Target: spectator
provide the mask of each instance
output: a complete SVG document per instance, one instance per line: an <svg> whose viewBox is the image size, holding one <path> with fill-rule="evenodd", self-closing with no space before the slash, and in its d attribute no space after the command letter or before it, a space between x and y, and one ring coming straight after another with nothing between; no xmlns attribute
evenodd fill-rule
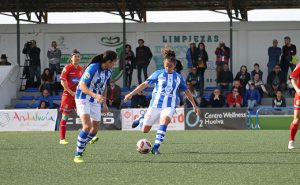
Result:
<svg viewBox="0 0 300 185"><path fill-rule="evenodd" d="M147 69L152 57L152 53L149 47L145 46L144 45L144 41L143 39L139 39L138 42L139 46L136 49L136 63L137 67L138 81L140 85L142 83L141 74L142 70L143 70L145 81L148 77L147 73Z"/></svg>
<svg viewBox="0 0 300 185"><path fill-rule="evenodd" d="M241 86L240 80L234 80L233 82L233 86L232 91L233 89L233 88L237 88L240 95L243 96L245 95L245 88Z"/></svg>
<svg viewBox="0 0 300 185"><path fill-rule="evenodd" d="M197 53L196 44L195 42L191 42L190 45L190 46L187 51L186 54L187 66L189 70L190 73L191 71L194 63L195 64L197 60Z"/></svg>
<svg viewBox="0 0 300 185"><path fill-rule="evenodd" d="M42 96L39 97L39 104L41 104L41 102L46 102L48 106L47 107L47 108L52 109L52 108L56 108L54 102L53 104L53 100L52 96L49 96L49 91L46 89L44 89L42 93Z"/></svg>
<svg viewBox="0 0 300 185"><path fill-rule="evenodd" d="M219 107L223 107L225 104L225 98L221 93L220 89L215 89L213 93L211 94L210 99L210 105L215 108Z"/></svg>
<svg viewBox="0 0 300 185"><path fill-rule="evenodd" d="M41 101L40 103L39 101L38 109L47 109L49 105L47 102L43 101Z"/></svg>
<svg viewBox="0 0 300 185"><path fill-rule="evenodd" d="M276 93L276 95L272 100L272 108L273 106L276 110L277 107L286 107L286 100L283 96L281 91L279 89Z"/></svg>
<svg viewBox="0 0 300 185"><path fill-rule="evenodd" d="M238 108L242 106L243 97L239 94L239 92L237 88L233 88L232 92L229 93L226 98L228 106L228 107L232 108L234 107Z"/></svg>
<svg viewBox="0 0 300 185"><path fill-rule="evenodd" d="M60 65L61 51L58 47L57 49L57 45L56 41L52 41L51 46L51 48L50 46L47 52L47 56L49 60L49 67L50 71L54 74L55 71L56 74L60 74Z"/></svg>
<svg viewBox="0 0 300 185"><path fill-rule="evenodd" d="M125 66L125 83L129 90L131 88L132 78L133 69L135 68L135 57L133 51L131 49L131 45L127 44L125 46L125 63L124 65L124 60L121 56L120 63L121 68L122 70Z"/></svg>
<svg viewBox="0 0 300 185"><path fill-rule="evenodd" d="M11 63L7 61L7 57L6 54L2 54L1 56L0 65L11 65Z"/></svg>
<svg viewBox="0 0 300 185"><path fill-rule="evenodd" d="M140 92L132 97L131 104L131 108L143 108L148 107L148 103L147 99L145 95L143 95L143 91L140 91Z"/></svg>
<svg viewBox="0 0 300 185"><path fill-rule="evenodd" d="M259 105L261 101L261 96L259 92L255 87L255 84L253 83L251 83L249 88L246 92L245 102L247 103L248 109L248 110L252 111L256 105L257 107L258 103Z"/></svg>
<svg viewBox="0 0 300 185"><path fill-rule="evenodd" d="M285 81L287 81L287 78L288 70L290 68L292 72L296 66L296 62L299 62L293 60L293 56L294 58L297 52L296 47L294 44L291 44L291 40L289 36L285 36L287 37L284 37L284 41L285 45L282 48L282 54L280 64L281 69L285 76Z"/></svg>
<svg viewBox="0 0 300 185"><path fill-rule="evenodd" d="M266 86L267 90L268 91L270 96L274 96L276 91L280 90L281 92L285 90L286 88L286 80L285 75L281 70L279 65L275 65L273 72L268 75L267 82Z"/></svg>
<svg viewBox="0 0 300 185"><path fill-rule="evenodd" d="M186 79L186 83L189 82L190 82L193 87L195 90L199 90L200 85L199 82L200 84L199 78L197 72L197 70L194 66L191 71L188 75Z"/></svg>
<svg viewBox="0 0 300 185"><path fill-rule="evenodd" d="M270 74L273 70L274 66L279 64L279 58L281 54L281 48L278 47L277 44L278 46L278 42L275 38L273 41L273 46L272 46L268 48L268 52L269 60L267 65L268 69L268 74Z"/></svg>
<svg viewBox="0 0 300 185"><path fill-rule="evenodd" d="M223 69L223 64L228 64L230 59L230 52L231 52L229 47L226 46L224 42L220 42L218 47L217 47L215 51L216 59L216 70L217 74L216 75L217 79L219 78L220 74L220 73Z"/></svg>
<svg viewBox="0 0 300 185"><path fill-rule="evenodd" d="M197 68L197 72L200 78L200 95L203 96L204 87L204 83L205 79L204 74L207 67L208 55L205 49L205 45L202 42L198 44L197 53L197 65L195 67Z"/></svg>
<svg viewBox="0 0 300 185"><path fill-rule="evenodd" d="M107 103L108 107L114 107L118 109L120 108L121 101L120 100L121 92L121 88L117 85L116 85L114 80L112 80L111 79L110 84L107 88Z"/></svg>
<svg viewBox="0 0 300 185"><path fill-rule="evenodd" d="M181 61L176 59L176 65L174 70L178 73L181 74L181 70L183 69L182 62Z"/></svg>
<svg viewBox="0 0 300 185"><path fill-rule="evenodd" d="M29 83L31 87L35 86L39 87L41 83L41 72L40 53L40 48L38 48L35 40L31 40L25 44L22 52L27 55L28 58L29 56L29 66L30 74ZM37 82L35 85L34 78L35 77L37 78Z"/></svg>
<svg viewBox="0 0 300 185"><path fill-rule="evenodd" d="M258 63L255 63L254 65L254 69L255 70L251 71L251 79L253 79L255 74L258 73L259 74L259 78L262 82L263 77L263 73L260 69L260 67Z"/></svg>
<svg viewBox="0 0 300 185"><path fill-rule="evenodd" d="M43 92L44 89L47 89L51 96L53 95L52 90L54 89L56 91L54 88L54 79L53 74L50 70L49 68L45 68L41 77L42 83L40 87L40 91Z"/></svg>
<svg viewBox="0 0 300 185"><path fill-rule="evenodd" d="M290 96L294 97L296 92L291 82L291 79L290 76L287 82L287 88L290 95Z"/></svg>
<svg viewBox="0 0 300 185"><path fill-rule="evenodd" d="M242 87L245 88L246 88L246 85L250 79L250 75L247 71L247 67L244 65L243 64L240 68L240 72L238 72L235 78L235 80L240 80L241 84Z"/></svg>
<svg viewBox="0 0 300 185"><path fill-rule="evenodd" d="M264 92L267 96L269 94L264 84L260 78L259 73L255 73L253 80L251 80L247 83L246 88L247 90L250 89L250 85L253 83L255 84L256 90L257 88L260 93L261 97L263 97Z"/></svg>
<svg viewBox="0 0 300 185"><path fill-rule="evenodd" d="M201 98L200 95L195 89L192 83L190 82L185 83L187 84L187 87L190 91L193 96L195 102L197 106L200 106L201 102ZM184 103L186 108L192 108L192 105L186 96L184 96Z"/></svg>
<svg viewBox="0 0 300 185"><path fill-rule="evenodd" d="M229 71L229 67L227 63L223 65L223 69L220 74L219 78L217 80L217 84L222 91L224 90L226 91L230 91L232 86L233 80L233 75L231 71Z"/></svg>

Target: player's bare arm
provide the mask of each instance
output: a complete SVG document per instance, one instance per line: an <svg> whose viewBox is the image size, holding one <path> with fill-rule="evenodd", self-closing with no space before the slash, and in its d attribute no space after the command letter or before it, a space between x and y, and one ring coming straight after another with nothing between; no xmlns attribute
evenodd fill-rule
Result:
<svg viewBox="0 0 300 185"><path fill-rule="evenodd" d="M146 81L144 82L138 86L130 93L125 96L124 101L125 102L129 101L132 97L134 95L142 91L146 88L148 87L148 82Z"/></svg>

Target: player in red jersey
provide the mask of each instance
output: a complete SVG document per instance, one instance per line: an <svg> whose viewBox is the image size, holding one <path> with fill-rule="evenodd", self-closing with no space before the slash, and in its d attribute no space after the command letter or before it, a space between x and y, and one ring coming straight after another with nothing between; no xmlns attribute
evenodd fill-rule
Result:
<svg viewBox="0 0 300 185"><path fill-rule="evenodd" d="M69 143L65 140L66 130L66 124L69 116L72 111L72 110L76 108L75 100L74 95L75 97L76 88L83 73L83 68L79 65L80 59L80 54L77 50L73 50L73 51L70 57L70 64L66 65L63 70L60 79L61 79L61 83L64 89L62 96L61 103L60 112L62 112L62 118L60 122L60 144L67 144Z"/></svg>
<svg viewBox="0 0 300 185"><path fill-rule="evenodd" d="M294 117L293 121L290 126L290 140L288 145L288 149L293 149L295 148L295 144L294 142L295 136L298 130L300 119L300 64L298 64L290 76L291 78L291 82L295 90L294 107Z"/></svg>

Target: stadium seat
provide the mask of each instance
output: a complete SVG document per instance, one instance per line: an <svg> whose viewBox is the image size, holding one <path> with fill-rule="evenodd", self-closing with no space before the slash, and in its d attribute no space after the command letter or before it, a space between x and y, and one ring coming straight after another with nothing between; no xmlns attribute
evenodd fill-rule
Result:
<svg viewBox="0 0 300 185"><path fill-rule="evenodd" d="M30 108L37 108L39 105L39 103L32 103L30 106Z"/></svg>
<svg viewBox="0 0 300 185"><path fill-rule="evenodd" d="M121 90L121 92L128 92L129 91L128 87L122 87Z"/></svg>
<svg viewBox="0 0 300 185"><path fill-rule="evenodd" d="M24 91L26 92L39 92L39 89L37 88L29 88Z"/></svg>
<svg viewBox="0 0 300 185"><path fill-rule="evenodd" d="M124 108L131 107L131 101L127 101L129 102L123 102L121 106L122 107L126 107Z"/></svg>
<svg viewBox="0 0 300 185"><path fill-rule="evenodd" d="M207 86L206 88L205 86L205 91L213 91L218 87L214 86Z"/></svg>
<svg viewBox="0 0 300 185"><path fill-rule="evenodd" d="M53 100L61 100L61 96L53 96Z"/></svg>
<svg viewBox="0 0 300 185"><path fill-rule="evenodd" d="M21 103L17 103L15 106L16 109L24 109L29 107L29 105L27 104Z"/></svg>
<svg viewBox="0 0 300 185"><path fill-rule="evenodd" d="M125 95L120 95L120 99L123 100L125 97Z"/></svg>
<svg viewBox="0 0 300 185"><path fill-rule="evenodd" d="M204 94L203 96L204 100L205 98L208 102L210 98L210 94Z"/></svg>
<svg viewBox="0 0 300 185"><path fill-rule="evenodd" d="M39 100L42 96L37 96L36 95L35 100Z"/></svg>
<svg viewBox="0 0 300 185"><path fill-rule="evenodd" d="M20 100L33 100L34 98L34 96L22 96L21 95Z"/></svg>

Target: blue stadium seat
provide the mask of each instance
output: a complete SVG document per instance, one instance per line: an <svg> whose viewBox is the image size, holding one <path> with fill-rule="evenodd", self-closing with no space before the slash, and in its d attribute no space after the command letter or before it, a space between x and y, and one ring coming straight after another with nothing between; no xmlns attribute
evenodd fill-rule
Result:
<svg viewBox="0 0 300 185"><path fill-rule="evenodd" d="M128 92L129 91L128 87L122 87L121 90L121 92Z"/></svg>
<svg viewBox="0 0 300 185"><path fill-rule="evenodd" d="M41 96L37 96L36 95L35 100L39 100Z"/></svg>
<svg viewBox="0 0 300 185"><path fill-rule="evenodd" d="M22 96L21 95L20 100L33 100L34 98L34 96Z"/></svg>
<svg viewBox="0 0 300 185"><path fill-rule="evenodd" d="M39 89L37 88L29 88L24 91L26 92L39 92Z"/></svg>
<svg viewBox="0 0 300 185"><path fill-rule="evenodd" d="M32 103L30 106L30 108L37 108L39 105L39 103Z"/></svg>
<svg viewBox="0 0 300 185"><path fill-rule="evenodd" d="M131 107L131 101L127 101L129 102L123 102L121 106L124 107Z"/></svg>
<svg viewBox="0 0 300 185"><path fill-rule="evenodd" d="M29 105L27 104L21 103L17 103L15 106L16 109L25 109L29 107Z"/></svg>
<svg viewBox="0 0 300 185"><path fill-rule="evenodd" d="M206 88L205 86L205 91L213 91L218 87L214 86L207 86Z"/></svg>
<svg viewBox="0 0 300 185"><path fill-rule="evenodd" d="M208 102L210 98L210 94L204 94L203 96L204 100L205 98Z"/></svg>
<svg viewBox="0 0 300 185"><path fill-rule="evenodd" d="M125 97L125 95L120 95L120 99L123 100Z"/></svg>
<svg viewBox="0 0 300 185"><path fill-rule="evenodd" d="M53 96L53 100L61 100L61 96Z"/></svg>

